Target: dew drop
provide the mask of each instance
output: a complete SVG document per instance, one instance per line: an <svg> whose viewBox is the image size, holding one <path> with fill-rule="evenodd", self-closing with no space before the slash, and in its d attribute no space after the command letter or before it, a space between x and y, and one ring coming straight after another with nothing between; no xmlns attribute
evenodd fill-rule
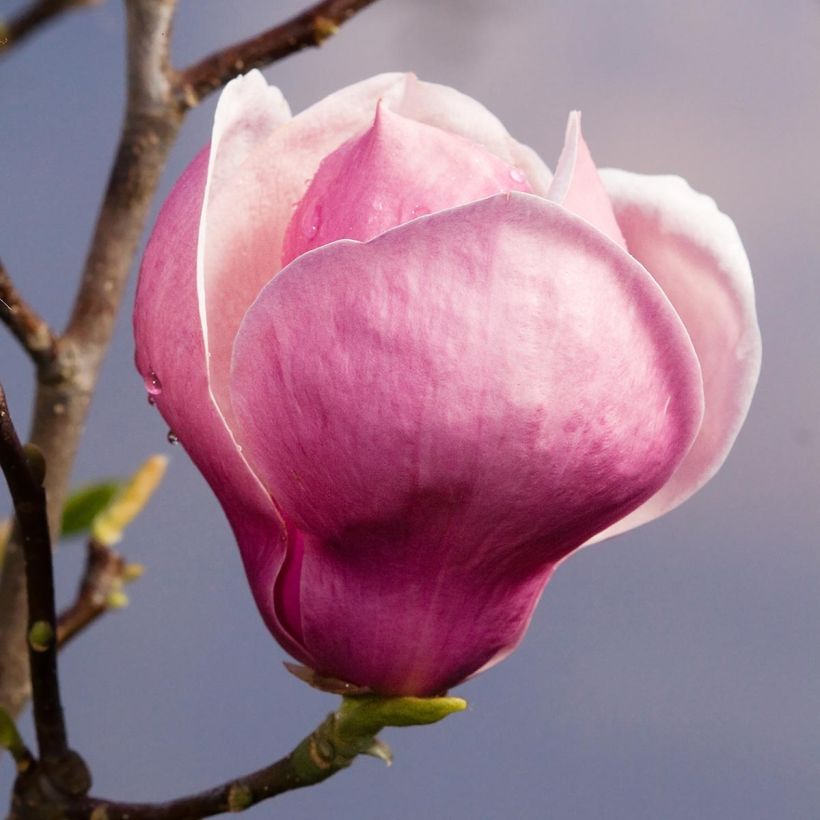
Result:
<svg viewBox="0 0 820 820"><path fill-rule="evenodd" d="M145 387L149 395L156 396L162 392L162 384L155 371L151 370L144 378Z"/></svg>
<svg viewBox="0 0 820 820"><path fill-rule="evenodd" d="M526 182L526 177L524 173L518 167L513 167L509 172L509 176L515 183L520 184Z"/></svg>
<svg viewBox="0 0 820 820"><path fill-rule="evenodd" d="M322 213L321 206L317 205L314 209L309 220L304 223L303 232L305 238L309 240L314 238L318 234L322 221Z"/></svg>
<svg viewBox="0 0 820 820"><path fill-rule="evenodd" d="M173 431L169 429L166 437L169 444L174 445L178 442L178 437Z"/></svg>
<svg viewBox="0 0 820 820"><path fill-rule="evenodd" d="M147 397L147 401L150 406L155 406L156 402L156 397L150 393L149 393Z"/></svg>

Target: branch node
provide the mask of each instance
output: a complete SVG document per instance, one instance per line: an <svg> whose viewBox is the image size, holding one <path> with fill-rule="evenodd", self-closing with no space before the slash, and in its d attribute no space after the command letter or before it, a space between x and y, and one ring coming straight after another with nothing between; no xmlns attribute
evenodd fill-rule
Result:
<svg viewBox="0 0 820 820"><path fill-rule="evenodd" d="M229 811L233 813L238 813L244 811L248 808L253 805L253 794L251 790L247 785L240 783L236 783L229 788L227 803Z"/></svg>
<svg viewBox="0 0 820 820"><path fill-rule="evenodd" d="M30 648L35 652L41 653L49 650L53 644L54 638L54 631L51 625L46 621L41 620L34 623L31 627L28 634L28 640Z"/></svg>
<svg viewBox="0 0 820 820"><path fill-rule="evenodd" d="M338 33L340 26L334 19L319 15L314 19L314 26L316 34L316 44L320 45L328 38Z"/></svg>

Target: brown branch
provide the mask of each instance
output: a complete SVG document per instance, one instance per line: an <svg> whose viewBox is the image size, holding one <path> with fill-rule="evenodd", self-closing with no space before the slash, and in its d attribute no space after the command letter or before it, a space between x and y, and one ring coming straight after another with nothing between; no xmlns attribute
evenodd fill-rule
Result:
<svg viewBox="0 0 820 820"><path fill-rule="evenodd" d="M392 752L377 736L386 726L419 726L438 722L451 714L463 711L468 705L463 699L455 697L412 698L373 696L343 697L341 707L329 716L286 757L265 768L212 789L164 803L150 804L127 804L90 797L78 797L68 802L60 816L68 820L83 820L98 816L111 820L191 820L223 813L241 811L255 804L287 791L319 783L350 765L358 755L365 754L376 757L389 764L392 759Z"/></svg>
<svg viewBox="0 0 820 820"><path fill-rule="evenodd" d="M163 803L123 803L97 798L87 798L72 804L65 815L66 820L87 820L95 809L107 820L189 820L240 811L285 792L317 784L350 765L355 754L350 756L339 755L334 747L325 745L322 740L326 733L326 720L315 732L301 742L292 753L271 765L248 775L228 781L214 788Z"/></svg>
<svg viewBox="0 0 820 820"><path fill-rule="evenodd" d="M180 72L175 83L180 105L184 108L193 108L204 98L240 74L255 68L270 64L305 48L318 46L338 31L339 27L360 10L371 4L376 0L323 0L288 20L260 34L216 52Z"/></svg>
<svg viewBox="0 0 820 820"><path fill-rule="evenodd" d="M20 442L11 419L3 390L0 385L0 463L11 495L24 553L27 583L29 658L33 694L35 726L40 754L44 760L59 761L67 755L67 738L61 702L57 669L56 624L51 543L48 524L45 493L42 483L46 469L39 452L26 454Z"/></svg>
<svg viewBox="0 0 820 820"><path fill-rule="evenodd" d="M104 197L72 315L55 360L39 374L31 439L43 452L49 465L46 483L52 536L58 531L60 513L99 370L109 344L125 284L165 160L179 128L182 118L171 93L168 51L175 0L126 0L128 56L128 98L120 143ZM30 692L25 658L25 590L21 546L13 540L9 542L0 587L0 704L11 714L18 714Z"/></svg>
<svg viewBox="0 0 820 820"><path fill-rule="evenodd" d="M2 261L0 261L0 319L18 340L23 348L38 367L47 367L54 359L57 341L48 325L23 299L17 291Z"/></svg>
<svg viewBox="0 0 820 820"><path fill-rule="evenodd" d="M77 295L64 339L81 349L87 359L86 368L96 370L109 341L129 270L168 151L178 132L182 119L173 104L168 51L172 21L176 0L126 0L128 35L128 99L122 135Z"/></svg>
<svg viewBox="0 0 820 820"><path fill-rule="evenodd" d="M85 6L89 6L101 2L101 0L41 0L33 3L5 24L0 23L0 52L18 44L46 24L54 20L69 10Z"/></svg>
<svg viewBox="0 0 820 820"><path fill-rule="evenodd" d="M69 641L110 609L109 601L111 594L120 591L126 577L126 562L115 550L92 539L88 541L86 565L74 602L61 613L57 621L57 648L62 649Z"/></svg>
<svg viewBox="0 0 820 820"><path fill-rule="evenodd" d="M436 722L454 711L459 711L466 707L466 702L456 699L374 698L344 698L340 709L330 715L288 755L275 763L246 776L231 780L215 788L164 803L148 804L129 804L88 797L71 800L63 816L68 820L86 820L95 811L109 820L188 820L243 810L262 801L291 790L317 784L350 765L359 754L370 754L388 762L392 759L389 748L375 736L386 726L419 725Z"/></svg>

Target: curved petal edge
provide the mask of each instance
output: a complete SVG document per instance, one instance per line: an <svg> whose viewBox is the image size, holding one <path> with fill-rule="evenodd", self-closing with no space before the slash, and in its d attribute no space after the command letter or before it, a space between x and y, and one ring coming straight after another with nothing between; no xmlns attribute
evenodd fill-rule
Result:
<svg viewBox="0 0 820 820"><path fill-rule="evenodd" d="M725 460L745 420L758 379L761 362L761 337L756 315L753 283L749 262L733 221L718 209L712 198L694 191L685 180L675 176L651 176L604 168L600 173L631 255L644 265L665 292L687 329L701 364L704 382L705 412L701 430L691 450L665 486L648 502L591 541L597 542L653 520L683 503L713 477Z"/></svg>

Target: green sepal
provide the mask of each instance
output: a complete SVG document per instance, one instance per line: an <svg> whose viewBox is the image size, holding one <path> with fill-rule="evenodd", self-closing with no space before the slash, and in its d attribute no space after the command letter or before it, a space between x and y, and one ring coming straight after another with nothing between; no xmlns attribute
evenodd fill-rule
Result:
<svg viewBox="0 0 820 820"><path fill-rule="evenodd" d="M320 782L342 768L349 766L358 755L365 754L379 758L389 765L393 761L390 747L375 736L384 728L389 727L424 725L438 722L448 715L465 710L468 704L463 699L455 697L391 697L375 695L343 696L341 707L329 715L312 734L301 742L289 757L296 777L302 785Z"/></svg>
<svg viewBox="0 0 820 820"><path fill-rule="evenodd" d="M123 482L115 480L108 480L102 482L85 485L72 493L65 504L63 511L61 529L61 537L66 538L83 534L88 532L95 517L109 506L123 486Z"/></svg>
<svg viewBox="0 0 820 820"><path fill-rule="evenodd" d="M435 723L454 713L464 711L467 707L466 701L457 697L390 697L374 695L343 697L343 703L338 712L338 730L341 735L352 737L373 737L385 727L393 727L423 725Z"/></svg>

